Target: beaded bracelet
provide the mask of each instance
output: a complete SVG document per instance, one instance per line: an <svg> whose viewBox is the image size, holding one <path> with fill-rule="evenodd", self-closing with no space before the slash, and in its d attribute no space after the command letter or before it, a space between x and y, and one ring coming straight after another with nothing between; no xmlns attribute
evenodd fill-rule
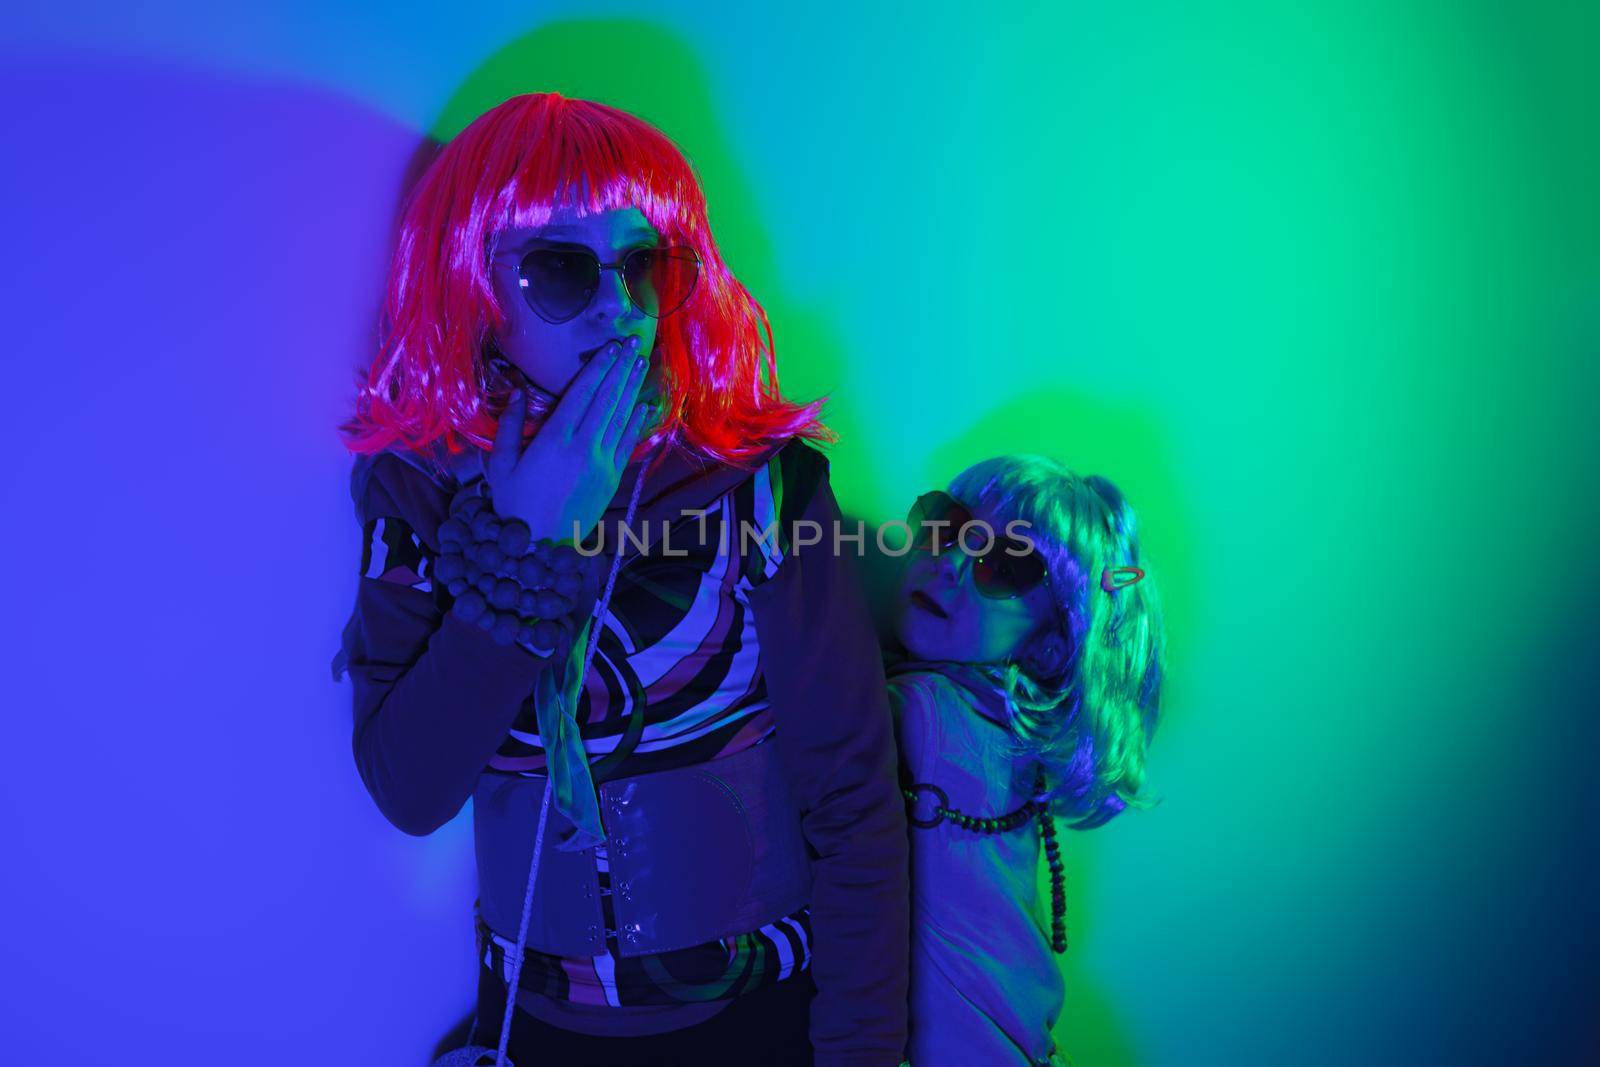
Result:
<svg viewBox="0 0 1600 1067"><path fill-rule="evenodd" d="M550 650L565 655L579 623L571 617L585 583L584 558L572 545L532 539L528 525L517 518L503 518L494 511L486 486L480 479L461 489L452 500L449 517L438 528L440 555L433 572L455 599L450 610L465 622L475 623L503 646L517 641L542 655Z"/></svg>

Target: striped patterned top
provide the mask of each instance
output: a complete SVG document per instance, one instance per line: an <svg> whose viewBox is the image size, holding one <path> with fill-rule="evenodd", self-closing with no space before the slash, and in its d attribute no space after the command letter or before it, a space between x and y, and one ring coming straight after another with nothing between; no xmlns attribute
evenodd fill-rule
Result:
<svg viewBox="0 0 1600 1067"><path fill-rule="evenodd" d="M703 1002L725 1000L802 972L815 972L811 1033L820 1058L897 1063L905 1042L909 863L904 806L897 787L891 715L877 642L851 551L790 538L792 520L813 519L825 535L840 518L823 455L803 439L774 444L754 470L736 470L674 444L646 472L635 525L658 531L663 517L674 525L660 552L625 552L598 650L603 654L579 709L597 780L700 762L782 737L784 765L810 853L815 915L805 909L739 935L656 956L625 958L616 949L576 960L526 954L519 999L573 1025L624 1034L638 1025L706 1019ZM332 669L352 680L352 752L361 781L389 822L409 834L426 836L451 821L488 775L536 775L543 755L528 701L550 663L517 645L504 646L449 611L448 590L430 578L440 524L458 487L483 473L484 452L472 448L452 456L392 451L355 457L350 492L364 540L360 582ZM504 975L505 930L479 928L485 975ZM630 492L618 492L604 520L624 515ZM729 552L712 551L728 531ZM760 537L743 537L745 517Z"/></svg>
<svg viewBox="0 0 1600 1067"><path fill-rule="evenodd" d="M652 545L651 551L624 558L575 715L597 784L608 779L662 771L731 755L768 739L775 730L748 593L777 572L789 549L793 526L822 476L821 455L798 439L779 450L746 479L714 500L668 521L664 533L660 517L634 524ZM588 1004L614 1006L704 1001L739 994L785 979L810 964L810 908L802 908L754 931L695 947L644 957L623 957L615 952L615 925L606 847L595 848L608 950L595 957L560 957L526 949L519 985L541 995ZM531 700L524 705L505 740L489 762L489 771L526 775L543 773L545 762ZM508 981L514 944L477 918L481 962ZM619 543L631 549L638 543L621 536L610 519L600 527L607 560Z"/></svg>
<svg viewBox="0 0 1600 1067"><path fill-rule="evenodd" d="M663 533L660 519L643 528L652 539L662 539L648 554L627 557L619 572L576 713L586 751L591 754L594 780L656 772L731 755L770 736L774 725L760 663L760 650L747 594L781 567L794 523L817 480L816 453L802 442L781 449L750 477L701 509L684 513ZM545 762L531 703L524 708L488 767L508 773L543 773ZM607 554L617 545L617 526L609 521L601 526Z"/></svg>
<svg viewBox="0 0 1600 1067"><path fill-rule="evenodd" d="M677 513L641 512L633 527L652 547L639 553L637 537L619 537L617 520L609 515L601 525L603 565L622 542L626 549L575 715L596 782L697 764L733 754L769 739L775 731L749 593L778 573L789 551L794 524L826 475L826 459L805 441L796 438L772 453L765 463L710 501ZM607 855L602 845L596 851L608 950L596 957L565 958L526 949L519 984L527 992L582 1004L620 1006L695 1002L738 995L786 978L810 966L810 908L802 908L751 932L698 946L640 958L617 954ZM454 601L443 584L430 580L435 552L416 528L399 516L371 517L363 526L362 576L430 595L442 617ZM483 773L543 775L545 760L531 697L525 703ZM481 963L508 981L515 940L491 929L475 916Z"/></svg>

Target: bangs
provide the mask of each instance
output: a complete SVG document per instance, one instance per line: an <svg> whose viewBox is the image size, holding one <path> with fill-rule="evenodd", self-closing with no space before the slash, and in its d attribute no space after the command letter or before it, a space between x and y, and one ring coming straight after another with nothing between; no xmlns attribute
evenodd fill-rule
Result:
<svg viewBox="0 0 1600 1067"><path fill-rule="evenodd" d="M982 505L1004 524L1019 520L1028 523L1027 533L1045 560L1055 595L1072 627L1074 641L1081 636L1086 579L1100 555L1092 529L1096 516L1086 513L1078 477L1061 463L1045 456L1007 455L988 458L964 470L951 482L950 493L961 500Z"/></svg>
<svg viewBox="0 0 1600 1067"><path fill-rule="evenodd" d="M502 175L485 174L484 186L499 191L487 215L488 233L543 226L558 207L576 208L581 216L619 209L637 208L664 239L687 238L698 230L694 220L704 213L689 163L670 139L641 120L593 102L565 100L527 116L530 128L511 142L522 147Z"/></svg>
<svg viewBox="0 0 1600 1067"><path fill-rule="evenodd" d="M1071 472L1046 457L1013 455L993 457L970 466L951 482L950 491L953 496L991 511L1004 523L1019 520L1026 521L1039 549L1053 564L1072 542L1073 525L1069 500L1075 479Z"/></svg>

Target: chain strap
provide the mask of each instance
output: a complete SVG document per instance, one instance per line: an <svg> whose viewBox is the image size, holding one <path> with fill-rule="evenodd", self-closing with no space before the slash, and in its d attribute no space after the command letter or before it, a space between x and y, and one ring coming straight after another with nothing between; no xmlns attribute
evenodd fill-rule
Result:
<svg viewBox="0 0 1600 1067"><path fill-rule="evenodd" d="M1004 833L1017 829L1036 817L1050 874L1052 891L1052 950L1058 954L1066 952L1064 872L1054 821L1045 803L1032 798L1015 810L997 817L982 817L970 815L950 807L948 795L939 787L930 783L917 783L901 790L904 796L913 806L921 801L920 793L927 792L937 797L932 819L917 818L914 811L908 813L908 823L919 829L931 829L946 819L967 831L988 834ZM1042 792L1043 780L1041 771L1036 788Z"/></svg>

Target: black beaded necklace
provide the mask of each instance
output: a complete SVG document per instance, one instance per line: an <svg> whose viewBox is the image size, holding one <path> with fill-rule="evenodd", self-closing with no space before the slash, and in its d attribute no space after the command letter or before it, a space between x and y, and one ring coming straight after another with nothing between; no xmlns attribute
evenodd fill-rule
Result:
<svg viewBox="0 0 1600 1067"><path fill-rule="evenodd" d="M916 783L901 791L912 806L920 802L920 793L927 792L937 797L932 819L917 818L914 810L908 813L909 824L920 829L931 829L946 819L965 830L978 833L1002 833L1017 829L1037 817L1052 884L1052 949L1057 955L1067 950L1065 927L1064 866L1060 855L1054 822L1047 805L1032 798L1014 811L995 817L979 817L966 814L950 807L948 795L940 787L927 783ZM1035 793L1043 792L1044 778L1042 768L1036 778Z"/></svg>

